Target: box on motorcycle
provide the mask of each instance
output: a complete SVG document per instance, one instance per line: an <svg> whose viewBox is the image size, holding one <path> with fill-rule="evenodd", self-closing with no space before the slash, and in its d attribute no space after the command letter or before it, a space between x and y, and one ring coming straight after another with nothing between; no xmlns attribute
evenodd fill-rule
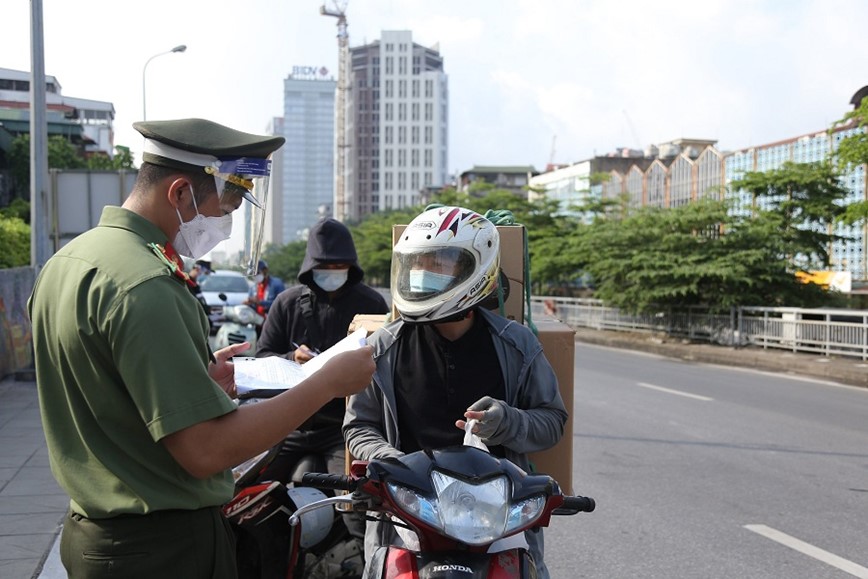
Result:
<svg viewBox="0 0 868 579"><path fill-rule="evenodd" d="M569 411L573 407L574 389L575 330L553 316L543 315L532 319L545 354L557 377L561 396L568 411L568 418L561 440L550 449L530 454L529 458L536 471L550 475L558 482L565 494L572 494L573 418ZM525 324L525 286L526 280L525 257L526 228L522 225L497 225L497 229L500 236L501 269L509 280L510 292L504 304L504 317ZM360 314L355 316L349 327L349 334L364 327L369 335L383 325L387 315ZM395 224L392 229L392 242L394 246L407 225ZM347 453L347 473L353 458ZM392 319L399 315L393 307Z"/></svg>

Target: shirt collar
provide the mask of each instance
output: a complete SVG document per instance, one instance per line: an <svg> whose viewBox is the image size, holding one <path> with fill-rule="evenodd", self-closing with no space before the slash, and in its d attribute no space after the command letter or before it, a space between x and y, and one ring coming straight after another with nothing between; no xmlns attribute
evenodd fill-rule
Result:
<svg viewBox="0 0 868 579"><path fill-rule="evenodd" d="M163 245L169 240L164 232L155 224L138 214L122 207L116 206L105 206L100 219L99 226L106 227L111 227L129 230L143 238L146 243L154 242Z"/></svg>

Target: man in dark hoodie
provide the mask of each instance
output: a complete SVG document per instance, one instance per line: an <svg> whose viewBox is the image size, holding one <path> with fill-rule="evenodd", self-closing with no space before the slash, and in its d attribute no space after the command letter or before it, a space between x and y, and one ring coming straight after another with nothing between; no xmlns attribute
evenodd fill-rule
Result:
<svg viewBox="0 0 868 579"><path fill-rule="evenodd" d="M257 344L256 357L279 356L302 363L346 337L350 323L357 314L383 314L388 312L388 304L380 293L362 282L364 273L358 262L355 246L350 232L344 224L333 218L319 220L310 230L305 257L297 278L300 284L282 291L272 305ZM345 409L345 400L335 399L323 407L310 419L286 438L277 457L259 479L287 481L295 465L303 455L313 452L324 455L330 473L344 474L345 447L341 428Z"/></svg>

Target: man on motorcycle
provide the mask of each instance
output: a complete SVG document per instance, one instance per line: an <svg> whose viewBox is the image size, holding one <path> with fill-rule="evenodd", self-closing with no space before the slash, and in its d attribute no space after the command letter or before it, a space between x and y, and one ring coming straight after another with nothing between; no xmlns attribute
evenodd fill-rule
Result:
<svg viewBox="0 0 868 579"><path fill-rule="evenodd" d="M377 369L369 388L350 397L342 429L350 452L356 459L367 460L401 456L409 452L463 444L465 419L479 419L477 433L493 454L503 457L531 472L527 454L554 446L561 438L568 417L552 367L544 356L540 342L529 328L488 311L496 303L499 280L499 235L495 226L481 215L460 207L438 207L424 212L411 221L392 252L391 296L401 317L378 330L367 340L374 348ZM383 520L368 525L365 544L368 560L379 546L400 542L391 523ZM549 577L543 558L543 532L525 533L540 578Z"/></svg>
<svg viewBox="0 0 868 579"><path fill-rule="evenodd" d="M257 357L280 356L302 364L346 337L350 323L357 314L382 314L388 312L388 304L379 292L363 283L364 271L359 265L355 246L349 229L335 218L321 220L311 227L305 257L297 277L299 283L280 294L272 306L257 346ZM346 401L337 399L324 407L285 439L278 455L261 476L259 480L277 480L288 483L297 462L306 455L313 453L322 457L328 472L343 475L345 468L345 447L341 428ZM354 534L362 535L363 521L354 524L345 516L346 524Z"/></svg>
<svg viewBox="0 0 868 579"><path fill-rule="evenodd" d="M380 314L388 312L388 305L380 293L363 283L364 271L359 265L355 246L349 229L337 219L326 218L311 227L305 256L297 278L299 283L280 294L272 306L257 346L256 357L278 356L304 364L319 352L327 349L346 337L350 323L357 314ZM280 454L260 478L286 482L299 456L315 451L327 456L329 472L344 474L344 443L341 428L345 406L344 400L335 400L323 408L284 441Z"/></svg>

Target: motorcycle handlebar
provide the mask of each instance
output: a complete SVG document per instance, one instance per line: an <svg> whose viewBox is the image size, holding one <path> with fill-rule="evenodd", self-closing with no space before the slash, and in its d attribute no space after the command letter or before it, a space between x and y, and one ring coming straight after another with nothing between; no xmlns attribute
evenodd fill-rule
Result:
<svg viewBox="0 0 868 579"><path fill-rule="evenodd" d="M551 513L555 515L573 515L582 512L593 512L595 509L595 503L594 498L577 496L565 496L563 504Z"/></svg>
<svg viewBox="0 0 868 579"><path fill-rule="evenodd" d="M324 473L308 473L302 475L302 485L318 488L350 491L354 491L356 487L356 483L349 477L345 475L341 475Z"/></svg>

